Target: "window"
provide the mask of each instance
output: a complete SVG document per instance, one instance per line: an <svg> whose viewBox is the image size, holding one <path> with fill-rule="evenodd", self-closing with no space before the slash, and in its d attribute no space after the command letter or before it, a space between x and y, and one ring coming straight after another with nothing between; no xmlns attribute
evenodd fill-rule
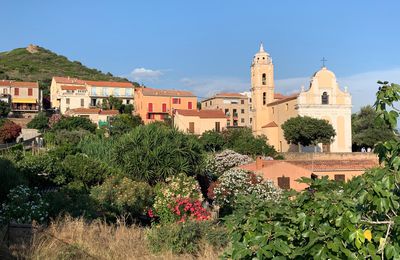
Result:
<svg viewBox="0 0 400 260"><path fill-rule="evenodd" d="M192 109L192 102L188 102L188 109Z"/></svg>
<svg viewBox="0 0 400 260"><path fill-rule="evenodd" d="M96 87L92 87L91 90L91 95L95 96L96 94Z"/></svg>
<svg viewBox="0 0 400 260"><path fill-rule="evenodd" d="M18 96L19 94L19 88L14 88L14 95Z"/></svg>
<svg viewBox="0 0 400 260"><path fill-rule="evenodd" d="M152 114L148 113L147 116L148 119L154 119L154 114Z"/></svg>
<svg viewBox="0 0 400 260"><path fill-rule="evenodd" d="M84 107L84 99L81 99L80 102L81 107Z"/></svg>
<svg viewBox="0 0 400 260"><path fill-rule="evenodd" d="M244 114L245 112L245 110L243 109L241 109L241 113Z"/></svg>
<svg viewBox="0 0 400 260"><path fill-rule="evenodd" d="M225 115L229 116L229 109L225 109Z"/></svg>
<svg viewBox="0 0 400 260"><path fill-rule="evenodd" d="M126 102L126 104L130 104L130 99L127 99Z"/></svg>
<svg viewBox="0 0 400 260"><path fill-rule="evenodd" d="M69 105L70 103L70 99L68 98L66 98L66 104Z"/></svg>
<svg viewBox="0 0 400 260"><path fill-rule="evenodd" d="M3 90L3 94L7 94L7 89L5 87Z"/></svg>
<svg viewBox="0 0 400 260"><path fill-rule="evenodd" d="M237 109L233 109L233 117L237 117L238 116L237 111Z"/></svg>
<svg viewBox="0 0 400 260"><path fill-rule="evenodd" d="M215 130L216 132L220 132L220 122L215 122Z"/></svg>
<svg viewBox="0 0 400 260"><path fill-rule="evenodd" d="M289 107L287 102L285 106L286 107L286 111L288 111Z"/></svg>
<svg viewBox="0 0 400 260"><path fill-rule="evenodd" d="M266 75L264 72L262 75L262 85L266 85Z"/></svg>
<svg viewBox="0 0 400 260"><path fill-rule="evenodd" d="M181 99L179 98L173 98L172 101L173 104L181 104Z"/></svg>
<svg viewBox="0 0 400 260"><path fill-rule="evenodd" d="M189 131L188 129L189 133L192 133L193 135L194 131L194 122L189 122Z"/></svg>
<svg viewBox="0 0 400 260"><path fill-rule="evenodd" d="M340 182L345 182L345 175L343 174L335 174L334 176L334 180Z"/></svg>
<svg viewBox="0 0 400 260"><path fill-rule="evenodd" d="M105 86L102 90L103 97L104 96L108 96L108 88L105 88Z"/></svg>
<svg viewBox="0 0 400 260"><path fill-rule="evenodd" d="M252 118L250 118L250 123L252 123Z"/></svg>
<svg viewBox="0 0 400 260"><path fill-rule="evenodd" d="M28 88L28 96L32 96L33 95L33 91L32 88Z"/></svg>
<svg viewBox="0 0 400 260"><path fill-rule="evenodd" d="M274 114L274 107L272 107L272 114Z"/></svg>
<svg viewBox="0 0 400 260"><path fill-rule="evenodd" d="M127 88L126 91L126 96L132 96L132 89L131 88Z"/></svg>
<svg viewBox="0 0 400 260"><path fill-rule="evenodd" d="M148 112L153 112L153 104L152 103L148 103Z"/></svg>
<svg viewBox="0 0 400 260"><path fill-rule="evenodd" d="M212 101L210 101L210 107L212 105Z"/></svg>
<svg viewBox="0 0 400 260"><path fill-rule="evenodd" d="M263 92L263 105L266 105L266 92Z"/></svg>
<svg viewBox="0 0 400 260"><path fill-rule="evenodd" d="M117 88L115 88L113 92L114 96L119 96L119 89Z"/></svg>
<svg viewBox="0 0 400 260"><path fill-rule="evenodd" d="M227 124L228 128L230 125L230 121L228 119Z"/></svg>
<svg viewBox="0 0 400 260"><path fill-rule="evenodd" d="M163 113L167 112L167 106L164 102L162 105L162 112L165 112Z"/></svg>
<svg viewBox="0 0 400 260"><path fill-rule="evenodd" d="M290 177L281 176L283 177L278 177L278 186L282 189L290 189Z"/></svg>
<svg viewBox="0 0 400 260"><path fill-rule="evenodd" d="M233 121L233 126L238 126L238 121L236 120Z"/></svg>
<svg viewBox="0 0 400 260"><path fill-rule="evenodd" d="M94 107L94 105L95 107L97 103L97 99L93 98L92 100L91 98L91 104L90 105Z"/></svg>
<svg viewBox="0 0 400 260"><path fill-rule="evenodd" d="M244 100L241 100L241 104L243 105L244 104Z"/></svg>
<svg viewBox="0 0 400 260"><path fill-rule="evenodd" d="M245 119L243 118L241 118L241 123L245 123Z"/></svg>
<svg viewBox="0 0 400 260"><path fill-rule="evenodd" d="M322 104L329 104L329 94L328 96L327 92L323 92L322 97L321 95L321 100Z"/></svg>

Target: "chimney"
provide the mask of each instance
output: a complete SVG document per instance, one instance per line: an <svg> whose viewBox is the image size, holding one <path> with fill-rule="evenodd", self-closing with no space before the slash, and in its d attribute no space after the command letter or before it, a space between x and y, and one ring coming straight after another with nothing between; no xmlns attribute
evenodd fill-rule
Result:
<svg viewBox="0 0 400 260"><path fill-rule="evenodd" d="M261 156L257 156L256 161L256 170L261 170L263 167L263 160Z"/></svg>

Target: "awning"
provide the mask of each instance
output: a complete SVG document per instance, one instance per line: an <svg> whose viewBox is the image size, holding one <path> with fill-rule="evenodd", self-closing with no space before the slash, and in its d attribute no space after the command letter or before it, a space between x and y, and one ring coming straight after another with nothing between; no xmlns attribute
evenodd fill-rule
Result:
<svg viewBox="0 0 400 260"><path fill-rule="evenodd" d="M12 103L21 103L36 104L37 102L38 101L34 98L13 98L12 101Z"/></svg>

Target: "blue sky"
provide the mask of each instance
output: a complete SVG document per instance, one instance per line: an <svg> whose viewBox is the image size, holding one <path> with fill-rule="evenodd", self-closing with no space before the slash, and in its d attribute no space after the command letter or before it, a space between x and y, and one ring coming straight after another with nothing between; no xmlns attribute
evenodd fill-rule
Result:
<svg viewBox="0 0 400 260"><path fill-rule="evenodd" d="M153 87L192 90L202 98L219 91L247 91L249 87L249 68L252 57L262 41L267 52L271 53L275 66L276 92L290 93L300 89L301 85L307 85L311 75L320 68L322 56L327 58L327 67L335 72L342 87L347 86L353 96L354 112L362 105L373 102L377 80L387 80L400 83L400 23L399 19L400 1L284 1L215 1L90 1L44 1L0 0L2 36L0 40L0 52L26 46L31 43L36 44L100 70L129 78Z"/></svg>

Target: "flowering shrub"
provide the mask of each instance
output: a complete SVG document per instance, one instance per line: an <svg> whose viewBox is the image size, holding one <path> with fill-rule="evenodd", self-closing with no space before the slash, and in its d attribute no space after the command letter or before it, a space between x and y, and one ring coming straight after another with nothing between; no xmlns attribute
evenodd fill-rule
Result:
<svg viewBox="0 0 400 260"><path fill-rule="evenodd" d="M42 198L37 189L31 189L23 185L20 185L15 188L11 190L7 197L8 198L6 202L2 204L0 211L0 223L4 223L10 221L23 224L26 223L30 223L34 220L42 224L47 218L48 214L47 210L48 204Z"/></svg>
<svg viewBox="0 0 400 260"><path fill-rule="evenodd" d="M263 179L262 177L251 172L240 169L231 169L222 174L218 181L212 185L211 185L208 193L218 206L233 208L239 196L250 195L254 196L258 199L267 200L276 200L280 198L281 190L275 187L272 181Z"/></svg>
<svg viewBox="0 0 400 260"><path fill-rule="evenodd" d="M241 165L247 164L253 161L251 157L246 155L244 155L237 153L232 150L228 149L216 154L209 157L206 164L206 169L208 173L214 176L219 176L226 171L234 167Z"/></svg>
<svg viewBox="0 0 400 260"><path fill-rule="evenodd" d="M14 142L21 132L21 126L9 120L2 121L4 122L0 122L0 143L5 143Z"/></svg>
<svg viewBox="0 0 400 260"><path fill-rule="evenodd" d="M189 219L195 220L197 221L208 220L210 216L209 212L204 208L202 206L201 202L198 200L193 200L186 198L178 198L175 203L176 203L175 207L172 210L175 215L181 218L178 222L184 222Z"/></svg>
<svg viewBox="0 0 400 260"><path fill-rule="evenodd" d="M182 173L167 179L167 184L158 185L156 189L156 194L154 206L154 212L150 213L159 216L161 222L174 222L182 219L182 215L176 213L184 213L185 207L191 204L196 203L196 208L201 201L202 196L198 182L192 177L187 176ZM183 207L183 211L181 212L180 206Z"/></svg>

